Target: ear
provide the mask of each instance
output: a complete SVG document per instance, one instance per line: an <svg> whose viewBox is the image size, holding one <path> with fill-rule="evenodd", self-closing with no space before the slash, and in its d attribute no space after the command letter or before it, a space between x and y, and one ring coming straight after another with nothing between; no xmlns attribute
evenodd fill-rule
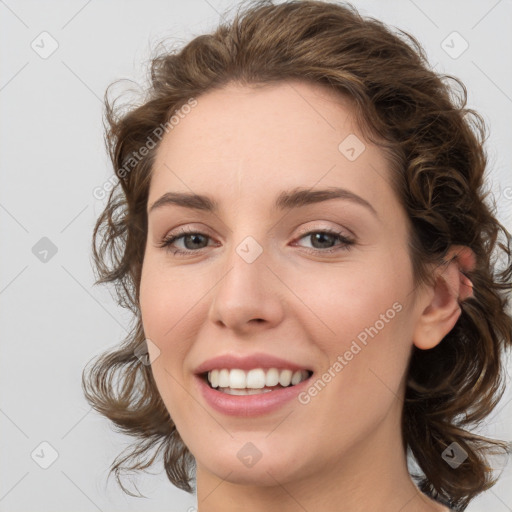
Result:
<svg viewBox="0 0 512 512"><path fill-rule="evenodd" d="M473 296L473 286L471 280L462 272L468 272L474 270L476 260L473 252L469 247L453 245L449 250L444 259L445 263L435 270L435 284L426 295L427 304L422 306L423 310L416 325L413 338L414 345L424 350L434 348L454 327L461 314L460 301Z"/></svg>

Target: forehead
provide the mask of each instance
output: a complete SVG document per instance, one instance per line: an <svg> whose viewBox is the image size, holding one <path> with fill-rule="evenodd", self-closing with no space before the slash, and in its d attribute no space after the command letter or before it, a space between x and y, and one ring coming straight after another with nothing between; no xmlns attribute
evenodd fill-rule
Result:
<svg viewBox="0 0 512 512"><path fill-rule="evenodd" d="M161 153L173 146L173 150L178 150L177 145L183 145L189 149L191 144L200 142L202 151L217 155L222 154L229 156L244 150L255 151L254 142L264 142L268 145L263 149L267 152L278 149L297 149L304 139L309 139L313 144L318 142L313 132L317 132L320 137L329 131L336 141L336 132L341 129L356 131L352 120L351 103L349 99L330 90L325 86L297 81L288 81L273 84L243 85L231 83L224 87L205 93L197 98L197 104L188 114L180 116L180 122L166 135L167 143L160 146Z"/></svg>
<svg viewBox="0 0 512 512"><path fill-rule="evenodd" d="M197 103L163 138L156 155L151 183L149 203L162 193L173 190L202 193L207 190L220 197L228 191L234 192L230 199L264 194L295 187L343 186L375 203L382 201L382 187L387 187L387 163L381 149L365 141L355 125L351 101L323 85L297 81L289 81L274 84L244 86L232 84L197 97Z"/></svg>

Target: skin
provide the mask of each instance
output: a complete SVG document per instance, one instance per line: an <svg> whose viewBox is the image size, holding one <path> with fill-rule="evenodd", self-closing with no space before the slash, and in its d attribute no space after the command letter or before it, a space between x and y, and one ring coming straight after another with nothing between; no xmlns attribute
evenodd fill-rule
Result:
<svg viewBox="0 0 512 512"><path fill-rule="evenodd" d="M457 300L460 288L457 260L435 270L436 286L415 287L407 244L408 219L390 184L388 165L382 150L366 141L354 125L350 103L319 85L290 81L257 88L233 84L198 97L198 104L163 139L157 153L148 200L148 208L166 192L192 192L211 196L221 205L217 215L170 205L155 210L148 216L148 234L141 281L140 304L145 333L151 343L152 369L160 394L182 438L196 460L198 511L206 512L253 511L335 510L397 512L449 510L420 493L409 475L402 446L400 421L407 365L413 344L422 349L434 348L451 329L461 313ZM193 369L210 357L229 352L241 355L262 352L292 360L314 370L317 378L329 369L365 328L371 326L397 302L402 308L307 405L292 401L272 413L249 419L224 415L211 409L194 385ZM368 201L377 212L345 199L335 199L283 212L271 208L279 192L301 186L310 189L342 186ZM174 255L158 244L183 225L207 236L199 239L180 238L173 247L196 252L186 256ZM339 143L354 133L367 147L353 162L338 150ZM264 252L250 265L235 250L248 235L255 239ZM315 232L333 228L356 241L345 249L335 236L315 244L315 236L302 234L301 229ZM245 467L236 455L250 441L263 455L253 467ZM325 255L328 248L339 250Z"/></svg>

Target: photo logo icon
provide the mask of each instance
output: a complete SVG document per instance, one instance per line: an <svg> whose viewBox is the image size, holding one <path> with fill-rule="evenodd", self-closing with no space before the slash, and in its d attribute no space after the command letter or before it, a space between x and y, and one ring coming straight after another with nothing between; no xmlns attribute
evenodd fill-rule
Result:
<svg viewBox="0 0 512 512"><path fill-rule="evenodd" d="M458 443L454 442L442 452L442 457L452 468L457 469L468 457L467 453Z"/></svg>
<svg viewBox="0 0 512 512"><path fill-rule="evenodd" d="M31 48L43 59L47 59L58 49L59 45L56 39L52 35L45 31L42 31L31 43Z"/></svg>
<svg viewBox="0 0 512 512"><path fill-rule="evenodd" d="M31 453L31 458L43 469L48 469L57 459L59 455L57 451L51 444L46 441L42 441Z"/></svg>
<svg viewBox="0 0 512 512"><path fill-rule="evenodd" d="M57 246L47 237L42 237L32 248L32 252L42 263L46 263L50 261L57 252L58 250Z"/></svg>
<svg viewBox="0 0 512 512"><path fill-rule="evenodd" d="M246 467L251 468L262 458L262 453L252 442L248 442L238 451L237 456L238 458Z"/></svg>
<svg viewBox="0 0 512 512"><path fill-rule="evenodd" d="M452 59L456 59L460 57L468 48L469 44L458 31L452 31L441 43L441 47Z"/></svg>
<svg viewBox="0 0 512 512"><path fill-rule="evenodd" d="M263 249L259 243L252 237L248 236L237 246L236 251L247 263L251 263L255 261L259 257L263 251Z"/></svg>
<svg viewBox="0 0 512 512"><path fill-rule="evenodd" d="M134 355L140 360L143 365L148 366L152 364L160 355L161 352L157 345L149 339L146 339L136 347L134 351Z"/></svg>
<svg viewBox="0 0 512 512"><path fill-rule="evenodd" d="M349 161L354 161L365 151L366 147L362 141L354 134L350 134L339 144L338 149Z"/></svg>

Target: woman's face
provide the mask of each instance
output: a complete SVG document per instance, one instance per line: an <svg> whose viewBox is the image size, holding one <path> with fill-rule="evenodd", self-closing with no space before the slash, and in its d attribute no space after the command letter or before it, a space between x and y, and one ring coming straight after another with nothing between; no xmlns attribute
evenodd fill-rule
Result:
<svg viewBox="0 0 512 512"><path fill-rule="evenodd" d="M381 150L365 141L355 127L348 102L322 87L299 82L288 82L256 89L234 85L197 97L197 103L163 139L155 161L148 202L148 234L141 282L140 303L144 329L153 361L152 368L159 392L185 444L196 458L198 474L240 483L273 485L359 464L366 461L366 472L387 453L399 453L402 390L420 307L412 303L416 293L407 245L407 218L390 185L388 165ZM211 388L197 372L206 368L223 369L220 386L238 386L237 377L248 378L253 387L264 375L270 388L278 377L286 380L287 370L309 370L313 375L298 385L251 395L234 395ZM178 202L158 200L167 193L208 196L209 204L199 199ZM245 360L241 364L226 360L207 364L209 360L226 354ZM274 357L284 361L245 359L254 355ZM338 197L319 192L343 188ZM179 237L168 247L159 246L173 235ZM251 373L229 372L236 368L260 370ZM193 234L180 237L182 228Z"/></svg>

